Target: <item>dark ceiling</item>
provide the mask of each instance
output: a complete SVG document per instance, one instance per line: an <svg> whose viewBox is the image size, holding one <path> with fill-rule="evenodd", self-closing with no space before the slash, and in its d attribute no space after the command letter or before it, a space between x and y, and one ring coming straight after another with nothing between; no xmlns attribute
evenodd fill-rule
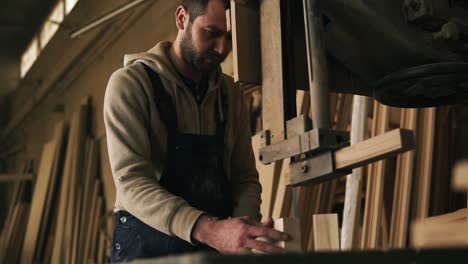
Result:
<svg viewBox="0 0 468 264"><path fill-rule="evenodd" d="M19 79L19 64L21 55L34 35L39 29L42 23L50 12L55 4L59 0L1 0L0 15L0 97L11 91L16 85Z"/></svg>

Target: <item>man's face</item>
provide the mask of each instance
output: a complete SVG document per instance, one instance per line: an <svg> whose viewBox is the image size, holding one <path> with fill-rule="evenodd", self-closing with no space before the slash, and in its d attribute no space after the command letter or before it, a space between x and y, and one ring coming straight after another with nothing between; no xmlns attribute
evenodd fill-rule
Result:
<svg viewBox="0 0 468 264"><path fill-rule="evenodd" d="M209 72L218 66L222 62L223 62L231 50L232 49L231 32L227 32L226 19L226 12L222 1L214 0L208 2L205 15L199 16L184 29L185 33L181 41L181 47L183 59L196 70L205 73Z"/></svg>

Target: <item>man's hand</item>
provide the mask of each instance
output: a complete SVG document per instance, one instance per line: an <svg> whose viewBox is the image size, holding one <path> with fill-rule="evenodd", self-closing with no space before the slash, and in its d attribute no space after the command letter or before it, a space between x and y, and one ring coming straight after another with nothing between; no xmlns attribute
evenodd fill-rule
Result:
<svg viewBox="0 0 468 264"><path fill-rule="evenodd" d="M266 253L284 253L285 250L269 242L254 240L258 237L264 237L274 242L287 240L289 238L286 234L271 228L272 224L271 219L268 223L261 224L248 217L235 218L224 220L214 220L204 215L202 215L198 220L193 230L193 238L200 242L208 245L216 249L222 253L236 254L250 252L251 248Z"/></svg>

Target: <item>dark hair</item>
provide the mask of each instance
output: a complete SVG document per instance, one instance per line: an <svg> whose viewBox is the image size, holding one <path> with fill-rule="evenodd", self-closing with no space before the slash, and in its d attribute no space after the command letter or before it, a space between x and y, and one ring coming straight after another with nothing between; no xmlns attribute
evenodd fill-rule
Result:
<svg viewBox="0 0 468 264"><path fill-rule="evenodd" d="M211 0L182 0L182 1L181 5L186 8L190 16L190 22L193 22L196 18L197 17L205 14L208 3ZM230 8L230 1L228 0L221 0L224 4L226 10Z"/></svg>

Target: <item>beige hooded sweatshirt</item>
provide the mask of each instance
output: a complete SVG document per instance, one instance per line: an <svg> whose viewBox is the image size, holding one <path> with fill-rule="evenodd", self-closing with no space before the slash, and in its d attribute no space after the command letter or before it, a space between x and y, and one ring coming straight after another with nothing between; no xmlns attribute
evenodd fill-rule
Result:
<svg viewBox="0 0 468 264"><path fill-rule="evenodd" d="M125 210L150 226L169 235L177 236L191 243L191 232L196 221L203 212L191 206L187 201L170 193L158 183L166 162L166 145L167 131L159 116L150 80L141 64L146 64L160 75L164 88L173 98L177 113L179 130L184 133L214 135L216 130L215 106L219 88L224 93L228 103L225 143L224 167L231 183L235 204L233 217L250 216L260 220L261 186L259 182L251 144L249 117L245 107L243 94L240 88L234 84L232 78L222 74L220 67L213 71L205 97L199 107L192 93L182 80L168 57L168 52L172 44L168 42L161 42L147 52L125 56L124 66L112 74L107 86L104 103L104 115L110 163L117 191L116 196L115 211Z"/></svg>

